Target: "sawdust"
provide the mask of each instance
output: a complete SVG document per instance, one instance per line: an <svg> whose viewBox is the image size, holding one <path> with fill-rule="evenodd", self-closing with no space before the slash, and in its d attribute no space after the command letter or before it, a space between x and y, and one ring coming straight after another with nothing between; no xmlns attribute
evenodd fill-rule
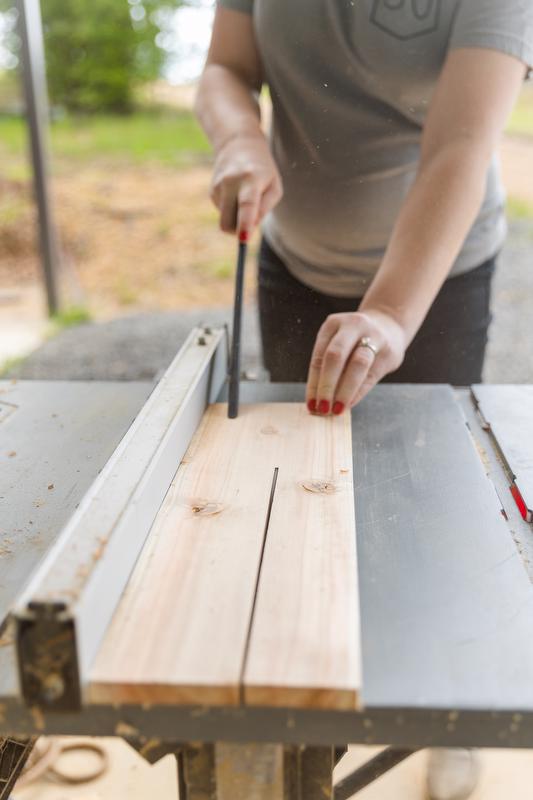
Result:
<svg viewBox="0 0 533 800"><path fill-rule="evenodd" d="M485 468L487 474L491 473L490 472L490 459L487 452L483 446L479 442L475 436L472 436L475 446L476 450Z"/></svg>
<svg viewBox="0 0 533 800"><path fill-rule="evenodd" d="M45 720L44 715L41 709L37 706L33 706L29 708L33 720L35 729L42 732L45 728Z"/></svg>
<svg viewBox="0 0 533 800"><path fill-rule="evenodd" d="M0 636L0 648L8 647L13 645L15 641L15 628L13 620L9 619Z"/></svg>
<svg viewBox="0 0 533 800"><path fill-rule="evenodd" d="M115 735L127 738L130 737L135 737L139 736L139 730L133 726L127 723L123 722L118 722L115 728Z"/></svg>
<svg viewBox="0 0 533 800"><path fill-rule="evenodd" d="M93 552L92 554L92 558L94 562L99 561L102 556L104 551L104 547L103 545L99 545Z"/></svg>
<svg viewBox="0 0 533 800"><path fill-rule="evenodd" d="M278 429L271 425L267 425L260 429L260 433L264 435L275 435L279 433Z"/></svg>

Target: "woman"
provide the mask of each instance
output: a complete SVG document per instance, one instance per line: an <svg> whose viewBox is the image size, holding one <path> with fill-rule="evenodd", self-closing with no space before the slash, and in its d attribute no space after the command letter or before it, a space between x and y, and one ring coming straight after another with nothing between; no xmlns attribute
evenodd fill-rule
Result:
<svg viewBox="0 0 533 800"><path fill-rule="evenodd" d="M494 152L533 58L533 0L219 0L210 51L198 94L197 111L216 153L212 192L223 230L247 237L260 222L264 223L259 265L259 302L265 363L274 381L307 381L307 400L310 412L340 414L360 401L379 380L465 384L480 382L490 320L490 287L496 259L505 237L504 197ZM431 788L434 797L465 797L475 769L467 758L462 785L452 787L455 777ZM274 103L270 145L260 127L258 93L267 83Z"/></svg>

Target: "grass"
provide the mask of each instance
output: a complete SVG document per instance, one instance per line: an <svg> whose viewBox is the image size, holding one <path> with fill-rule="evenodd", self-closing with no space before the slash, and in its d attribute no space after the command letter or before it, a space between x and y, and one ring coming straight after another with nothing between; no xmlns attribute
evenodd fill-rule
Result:
<svg viewBox="0 0 533 800"><path fill-rule="evenodd" d="M64 309L53 315L50 320L51 326L50 335L55 335L62 330L86 323L91 321L92 318L90 313L85 307L77 306L72 306Z"/></svg>
<svg viewBox="0 0 533 800"><path fill-rule="evenodd" d="M115 294L120 305L125 306L134 305L139 299L138 294L133 287L130 286L126 278L122 277L117 279L115 287Z"/></svg>
<svg viewBox="0 0 533 800"><path fill-rule="evenodd" d="M233 276L235 269L235 264L224 259L211 264L208 266L207 270L213 277L221 279L227 279Z"/></svg>
<svg viewBox="0 0 533 800"><path fill-rule="evenodd" d="M0 379L6 378L12 370L13 370L24 362L26 357L11 357L6 359L2 362L0 362Z"/></svg>
<svg viewBox="0 0 533 800"><path fill-rule="evenodd" d="M171 165L183 165L206 159L210 151L210 146L192 113L186 110L168 111L149 111L143 110L129 116L100 115L83 117L68 116L51 123L51 141L53 156L74 161L91 162L98 158L110 158L136 163L155 162ZM24 120L17 116L0 116L0 144L5 155L19 155L26 152L26 128Z"/></svg>
<svg viewBox="0 0 533 800"><path fill-rule="evenodd" d="M507 201L507 212L510 219L515 220L533 220L533 203L530 202L521 198L510 196Z"/></svg>
<svg viewBox="0 0 533 800"><path fill-rule="evenodd" d="M27 198L14 197L6 194L6 196L2 198L0 196L0 228L4 226L14 225L21 220L27 211L30 200Z"/></svg>
<svg viewBox="0 0 533 800"><path fill-rule="evenodd" d="M192 162L205 160L210 152L210 146L192 112L186 109L150 109L144 108L131 115L120 116L107 114L88 116L66 116L53 122L51 126L51 143L54 157L76 161L89 162L99 158L113 158L134 163L155 162L170 165L185 165ZM0 114L0 155L5 156L26 156L26 123L21 117ZM526 85L514 110L507 129L509 133L533 137L533 86Z"/></svg>
<svg viewBox="0 0 533 800"><path fill-rule="evenodd" d="M507 132L514 135L533 136L533 85L526 85L523 89L518 102L515 107L507 128Z"/></svg>

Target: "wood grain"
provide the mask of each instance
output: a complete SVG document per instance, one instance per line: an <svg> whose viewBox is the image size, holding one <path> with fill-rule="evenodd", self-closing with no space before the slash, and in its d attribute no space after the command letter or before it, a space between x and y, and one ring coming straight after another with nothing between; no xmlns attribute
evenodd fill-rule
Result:
<svg viewBox="0 0 533 800"><path fill-rule="evenodd" d="M263 560L244 680L245 703L252 705L354 709L357 702L357 692L360 685L359 622L350 416L346 415L334 419L310 418L301 405L288 423L283 438L287 444L281 461ZM299 436L306 429L306 437Z"/></svg>
<svg viewBox="0 0 533 800"><path fill-rule="evenodd" d="M349 686L351 703L359 676L356 601L356 581L349 420L311 418L301 404L266 404L242 407L238 420L227 420L226 404L210 406L170 489L95 662L91 677L90 699L95 702L232 705L239 704L274 469L279 468L279 484L274 501L273 527L269 529L264 565L274 581L273 592L288 593L282 605L295 622L270 617L274 630L270 638L274 682L272 705L279 704L280 689L289 689L285 699L322 707L327 699L333 708L347 703L345 691ZM307 491L301 484L312 479L338 482L338 490L332 494ZM255 638L252 631L249 656L254 664L263 664L264 635ZM259 620L265 620L266 607L265 580L261 576L258 607ZM320 525L332 526L343 519L339 530L318 530ZM279 551L283 531L291 546ZM276 577L273 560L282 557ZM274 531L273 546L269 547L270 530ZM271 690L263 683L259 687L263 693ZM288 655L295 667L285 663Z"/></svg>

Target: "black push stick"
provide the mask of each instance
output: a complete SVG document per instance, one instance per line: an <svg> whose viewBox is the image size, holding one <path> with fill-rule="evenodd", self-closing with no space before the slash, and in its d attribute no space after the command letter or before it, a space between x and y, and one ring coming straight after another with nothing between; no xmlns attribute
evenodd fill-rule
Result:
<svg viewBox="0 0 533 800"><path fill-rule="evenodd" d="M240 358L242 315L243 295L245 264L247 252L247 236L246 232L241 232L239 239L234 302L232 340L229 373L228 406L228 417L234 420L238 415L239 401Z"/></svg>

